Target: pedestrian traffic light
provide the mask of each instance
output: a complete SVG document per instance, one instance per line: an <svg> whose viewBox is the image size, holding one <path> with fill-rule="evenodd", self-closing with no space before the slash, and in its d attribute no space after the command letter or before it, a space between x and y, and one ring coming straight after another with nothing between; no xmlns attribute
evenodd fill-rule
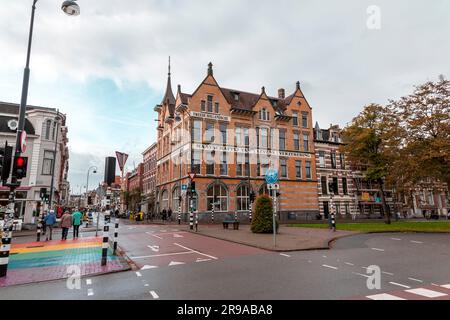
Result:
<svg viewBox="0 0 450 320"><path fill-rule="evenodd" d="M195 182L193 181L191 181L190 185L191 193L195 193L196 191Z"/></svg>
<svg viewBox="0 0 450 320"><path fill-rule="evenodd" d="M25 157L19 156L14 158L14 162L12 174L14 176L18 179L22 179L22 178L26 177L27 169L28 157Z"/></svg>
<svg viewBox="0 0 450 320"><path fill-rule="evenodd" d="M0 148L0 169L2 184L5 185L5 184L8 179L10 175L12 158L12 147L8 145L6 141L4 148Z"/></svg>

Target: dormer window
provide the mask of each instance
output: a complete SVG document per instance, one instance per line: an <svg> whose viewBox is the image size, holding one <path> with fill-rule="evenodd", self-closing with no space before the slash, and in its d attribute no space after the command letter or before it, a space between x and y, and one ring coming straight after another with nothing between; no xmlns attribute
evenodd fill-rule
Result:
<svg viewBox="0 0 450 320"><path fill-rule="evenodd" d="M259 111L259 116L260 120L266 121L270 121L268 120L270 119L269 112L264 108Z"/></svg>
<svg viewBox="0 0 450 320"><path fill-rule="evenodd" d="M234 99L235 101L239 101L239 94L238 93L234 93Z"/></svg>
<svg viewBox="0 0 450 320"><path fill-rule="evenodd" d="M213 97L212 95L208 95L207 98L207 112L213 113Z"/></svg>

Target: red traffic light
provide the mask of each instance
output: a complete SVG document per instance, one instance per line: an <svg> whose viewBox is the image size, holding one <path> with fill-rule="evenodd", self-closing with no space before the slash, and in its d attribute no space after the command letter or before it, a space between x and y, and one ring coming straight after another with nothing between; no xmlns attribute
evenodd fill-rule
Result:
<svg viewBox="0 0 450 320"><path fill-rule="evenodd" d="M16 160L16 165L19 169L20 168L24 167L25 163L25 161L24 157L17 157Z"/></svg>

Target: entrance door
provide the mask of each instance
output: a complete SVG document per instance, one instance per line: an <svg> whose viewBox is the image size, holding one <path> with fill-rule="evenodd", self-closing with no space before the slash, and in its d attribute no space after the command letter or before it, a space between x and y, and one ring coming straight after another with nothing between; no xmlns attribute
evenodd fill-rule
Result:
<svg viewBox="0 0 450 320"><path fill-rule="evenodd" d="M324 213L324 218L327 219L328 219L330 211L329 213L329 203L325 201L324 203L323 201Z"/></svg>

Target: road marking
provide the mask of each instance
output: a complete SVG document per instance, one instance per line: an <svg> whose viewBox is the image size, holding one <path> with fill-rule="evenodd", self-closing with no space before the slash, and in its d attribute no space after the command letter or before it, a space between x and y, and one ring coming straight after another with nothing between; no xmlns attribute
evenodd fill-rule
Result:
<svg viewBox="0 0 450 320"><path fill-rule="evenodd" d="M86 279L86 285L91 285L92 284L92 280L90 279Z"/></svg>
<svg viewBox="0 0 450 320"><path fill-rule="evenodd" d="M445 288L446 289L450 289L450 284L446 284L446 285L439 286Z"/></svg>
<svg viewBox="0 0 450 320"><path fill-rule="evenodd" d="M401 284L394 282L389 282L390 284L398 286L405 288L410 289L411 287Z"/></svg>
<svg viewBox="0 0 450 320"><path fill-rule="evenodd" d="M394 276L394 274L392 273L387 272L383 271L381 272L384 274L388 274L386 275Z"/></svg>
<svg viewBox="0 0 450 320"><path fill-rule="evenodd" d="M391 238L391 240L397 241L401 241L403 239L397 238Z"/></svg>
<svg viewBox="0 0 450 320"><path fill-rule="evenodd" d="M375 295L367 296L368 299L375 300L405 300L405 299L389 294L383 293Z"/></svg>
<svg viewBox="0 0 450 320"><path fill-rule="evenodd" d="M156 232L154 231L149 231L144 233L151 235L152 235L152 233Z"/></svg>
<svg viewBox="0 0 450 320"><path fill-rule="evenodd" d="M384 252L385 250L384 249L376 248L370 248L375 251L379 251Z"/></svg>
<svg viewBox="0 0 450 320"><path fill-rule="evenodd" d="M354 274L368 278L371 276L365 275L360 273L352 272Z"/></svg>
<svg viewBox="0 0 450 320"><path fill-rule="evenodd" d="M150 285L148 284L144 284L145 287L148 287Z"/></svg>
<svg viewBox="0 0 450 320"><path fill-rule="evenodd" d="M423 281L418 279L412 278L407 278L410 280L418 282L423 283Z"/></svg>
<svg viewBox="0 0 450 320"><path fill-rule="evenodd" d="M153 234L151 234L151 236L161 239L163 239L163 238Z"/></svg>
<svg viewBox="0 0 450 320"><path fill-rule="evenodd" d="M338 268L333 266L325 265L321 265L324 267L336 270L338 270Z"/></svg>
<svg viewBox="0 0 450 320"><path fill-rule="evenodd" d="M156 257L168 256L175 255L191 254L195 252L186 251L188 252L184 251L186 252L179 252L173 253L161 254L151 255L145 256L131 257L131 259L142 259Z"/></svg>
<svg viewBox="0 0 450 320"><path fill-rule="evenodd" d="M164 232L163 233L167 231L168 230L160 230L160 232Z"/></svg>
<svg viewBox="0 0 450 320"><path fill-rule="evenodd" d="M280 255L286 257L290 258L291 256L287 254L281 253L280 254Z"/></svg>
<svg viewBox="0 0 450 320"><path fill-rule="evenodd" d="M327 258L327 256L325 255L321 256L324 258Z"/></svg>
<svg viewBox="0 0 450 320"><path fill-rule="evenodd" d="M447 296L447 294L431 290L422 288L420 288L416 289L406 290L406 292L412 293L418 295L429 298L435 298L440 297Z"/></svg>
<svg viewBox="0 0 450 320"><path fill-rule="evenodd" d="M87 296L93 296L94 294L94 292L92 288L89 288L88 291Z"/></svg>
<svg viewBox="0 0 450 320"><path fill-rule="evenodd" d="M173 236L173 237L178 238L183 238L183 236L179 234L175 233Z"/></svg>
<svg viewBox="0 0 450 320"><path fill-rule="evenodd" d="M197 258L196 262L202 262L211 261L211 259L205 259Z"/></svg>
<svg viewBox="0 0 450 320"><path fill-rule="evenodd" d="M354 264L353 263L345 262L345 264L350 266L354 266Z"/></svg>
<svg viewBox="0 0 450 320"><path fill-rule="evenodd" d="M136 276L138 277L142 277L142 274L140 272L136 272Z"/></svg>
<svg viewBox="0 0 450 320"><path fill-rule="evenodd" d="M158 294L154 291L153 291L148 292L151 294L154 299L158 299L159 298Z"/></svg>
<svg viewBox="0 0 450 320"><path fill-rule="evenodd" d="M433 283L431 283L431 285L439 287L442 287L440 285ZM450 285L449 288L450 290ZM444 286L444 288L445 288L445 287Z"/></svg>
<svg viewBox="0 0 450 320"><path fill-rule="evenodd" d="M156 266L144 265L140 270L146 270L150 269L159 268Z"/></svg>
<svg viewBox="0 0 450 320"><path fill-rule="evenodd" d="M179 265L186 264L183 262L177 262L171 261L169 264L169 266Z"/></svg>
<svg viewBox="0 0 450 320"><path fill-rule="evenodd" d="M174 245L176 245L187 250L189 250L196 253L213 259L218 260L218 258L210 255L205 254L195 250L189 248L181 245L177 243L174 243Z"/></svg>
<svg viewBox="0 0 450 320"><path fill-rule="evenodd" d="M152 251L157 252L159 252L159 246L155 245L156 246L152 246L148 245L147 247L149 247Z"/></svg>
<svg viewBox="0 0 450 320"><path fill-rule="evenodd" d="M410 242L412 243L419 244L423 244L423 242L419 241L415 241L411 240Z"/></svg>

